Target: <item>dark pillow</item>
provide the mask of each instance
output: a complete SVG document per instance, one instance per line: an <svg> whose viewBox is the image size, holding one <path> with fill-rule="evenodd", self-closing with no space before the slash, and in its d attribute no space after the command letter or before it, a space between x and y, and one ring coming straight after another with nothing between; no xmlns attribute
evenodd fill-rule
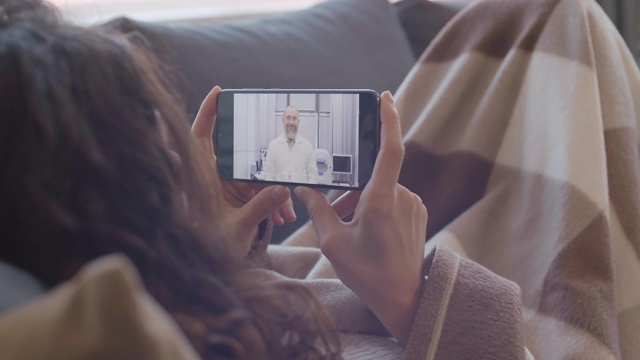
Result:
<svg viewBox="0 0 640 360"><path fill-rule="evenodd" d="M385 0L341 0L326 2L307 9L256 20L225 24L163 24L144 22L121 18L112 21L105 25L126 32L137 31L145 37L156 54L161 60L176 68L179 78L178 85L186 103L187 110L193 119L203 98L215 84L225 88L370 88L380 92L386 90L395 90L416 61L392 6Z"/></svg>
<svg viewBox="0 0 640 360"><path fill-rule="evenodd" d="M403 0L394 4L395 9L403 27L415 57L419 58L426 48L449 20L472 0L452 0L436 2L425 0Z"/></svg>

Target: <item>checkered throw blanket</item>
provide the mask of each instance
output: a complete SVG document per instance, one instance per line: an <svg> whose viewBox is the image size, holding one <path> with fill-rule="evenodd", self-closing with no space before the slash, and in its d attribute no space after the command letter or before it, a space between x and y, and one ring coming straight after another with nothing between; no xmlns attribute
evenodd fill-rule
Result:
<svg viewBox="0 0 640 360"><path fill-rule="evenodd" d="M326 269L318 249L275 246L269 248L271 276L283 281L301 281L319 296L343 333L344 358L365 359L593 359L640 359L640 156L638 136L640 117L640 72L619 34L594 0L478 0L457 15L427 49L396 94L406 145L406 157L399 181L422 197L429 211L425 273L428 278L407 348L386 337L383 328L355 295L338 280L318 276L316 269Z"/></svg>
<svg viewBox="0 0 640 360"><path fill-rule="evenodd" d="M405 131L407 153L400 182L422 197L429 211L427 248L443 245L519 285L522 293L523 328L526 346L537 359L640 359L640 162L638 137L640 120L640 72L619 34L594 0L493 0L476 2L453 19L423 55L395 96ZM455 344L442 337L439 351Z"/></svg>

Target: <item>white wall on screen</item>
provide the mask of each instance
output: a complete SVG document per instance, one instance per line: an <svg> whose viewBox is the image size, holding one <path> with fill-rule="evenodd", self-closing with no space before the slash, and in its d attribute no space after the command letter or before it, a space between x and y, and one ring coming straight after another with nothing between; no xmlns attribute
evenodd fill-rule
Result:
<svg viewBox="0 0 640 360"><path fill-rule="evenodd" d="M293 93L295 94L290 94L289 99L289 105L294 105L299 111L306 112L317 112L316 95L314 94L297 94Z"/></svg>
<svg viewBox="0 0 640 360"><path fill-rule="evenodd" d="M261 142L261 138L267 133L268 115L275 112L275 98L266 94L236 94L234 97L234 178L248 179L253 165L259 160L259 153Z"/></svg>

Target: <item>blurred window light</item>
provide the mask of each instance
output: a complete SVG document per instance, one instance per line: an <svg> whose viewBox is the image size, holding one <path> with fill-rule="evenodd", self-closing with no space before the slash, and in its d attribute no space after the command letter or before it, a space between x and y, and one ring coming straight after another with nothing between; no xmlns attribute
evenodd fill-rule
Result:
<svg viewBox="0 0 640 360"><path fill-rule="evenodd" d="M237 18L249 17L305 8L325 0L48 0L59 8L66 19L79 23L90 24L100 23L119 16L125 16L140 20L162 22L197 21L204 21L214 19Z"/></svg>

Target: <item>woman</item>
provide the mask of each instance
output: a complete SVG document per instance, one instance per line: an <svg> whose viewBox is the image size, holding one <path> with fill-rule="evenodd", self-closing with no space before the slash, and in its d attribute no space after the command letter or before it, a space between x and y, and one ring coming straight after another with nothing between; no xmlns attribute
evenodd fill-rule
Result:
<svg viewBox="0 0 640 360"><path fill-rule="evenodd" d="M217 176L211 142L218 88L214 89L205 100L189 136L187 121L163 72L132 39L60 23L52 8L37 0L1 0L0 5L0 165L3 173L0 179L0 258L33 273L51 287L71 278L82 265L107 253L122 252L133 261L147 289L172 316L203 358L236 357L263 352L266 359L332 358L341 356L335 328L322 306L306 288L290 284L258 282L247 275L245 257L250 253L253 242L262 235L258 225L270 215L277 222L294 220L286 187L269 187L262 190L223 184ZM396 183L404 151L398 117L389 92L382 96L382 147L371 182L359 198L354 221L344 225L323 196L309 189L295 190L321 222L316 223L324 249L340 279L361 297L394 337L406 344L424 281L421 274L427 214L421 199ZM359 196L353 194L341 200L340 207L353 211ZM383 280L393 288L380 289L379 282Z"/></svg>

